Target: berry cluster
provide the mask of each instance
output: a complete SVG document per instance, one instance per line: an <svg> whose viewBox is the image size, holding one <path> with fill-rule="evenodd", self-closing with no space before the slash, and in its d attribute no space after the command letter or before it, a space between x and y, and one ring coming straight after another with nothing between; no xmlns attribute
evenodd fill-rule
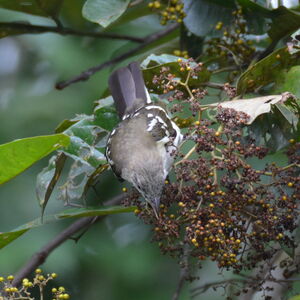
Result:
<svg viewBox="0 0 300 300"><path fill-rule="evenodd" d="M160 21L162 25L166 25L168 21L175 21L179 23L183 23L183 19L186 15L183 9L184 5L181 0L173 0L169 1L161 0L160 1L156 1L148 3L148 7L154 10L159 11L159 13L161 17L161 21Z"/></svg>
<svg viewBox="0 0 300 300"><path fill-rule="evenodd" d="M44 276L41 269L35 269L35 277L31 281L27 278L23 278L21 287L17 287L13 286L14 275L10 275L5 278L1 276L0 278L0 282L2 286L0 290L0 300L14 300L18 299L31 300L37 299L32 296L34 288L38 288L39 292L40 299L42 299L44 295L44 290L49 281L54 279L57 277L57 273L48 274ZM53 296L52 300L63 300L70 299L70 295L66 292L64 287L57 288L53 288L52 291Z"/></svg>
<svg viewBox="0 0 300 300"><path fill-rule="evenodd" d="M300 178L299 174L300 158L300 144L291 139L286 155L289 162L284 168L264 161L269 150L258 144L247 132L248 115L231 109L220 109L214 119L203 118L205 108L200 104L206 93L205 89L190 87L204 69L203 64L195 62L191 59L187 60L178 59L178 67L181 78L171 72L170 68L166 67L161 68L160 73L154 76L153 81L157 90L163 92L171 103L175 112L180 112L185 104L190 109L190 116L185 124L178 125L188 128L185 140L192 144L187 152L178 154L172 180L167 180L161 202L159 218L155 217L152 210L140 201L137 192L130 193L125 202L126 205L134 205L138 207L135 212L144 222L153 226L153 240L158 243L161 251L183 260L188 247L188 259L196 259L200 267L203 260L208 259L216 262L219 268L233 269L238 273L264 264L273 257L278 250L277 244L284 248L296 249L293 233L297 226L298 212L297 202L300 198ZM222 89L229 95L234 95L235 90L225 83ZM251 166L253 161L259 162L260 168Z"/></svg>
<svg viewBox="0 0 300 300"><path fill-rule="evenodd" d="M188 53L188 51L184 50L182 51L178 49L177 49L173 51L173 54L176 56L182 57L187 59L189 58Z"/></svg>
<svg viewBox="0 0 300 300"><path fill-rule="evenodd" d="M230 25L230 27L226 28L222 22L218 22L215 29L223 33L221 37L211 39L207 42L206 55L209 57L217 57L226 61L229 59L233 60L236 64L240 65L244 64L248 64L252 59L256 49L252 45L252 41L245 38L249 34L245 19L243 18L243 14L241 9L240 9L233 12L234 20L234 26Z"/></svg>

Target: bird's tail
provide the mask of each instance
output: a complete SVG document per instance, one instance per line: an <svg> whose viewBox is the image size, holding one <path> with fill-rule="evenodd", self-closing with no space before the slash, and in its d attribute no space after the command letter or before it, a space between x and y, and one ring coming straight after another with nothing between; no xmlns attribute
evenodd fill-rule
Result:
<svg viewBox="0 0 300 300"><path fill-rule="evenodd" d="M146 89L144 81L140 67L137 62L132 62L126 67L120 68L112 73L109 79L109 88L113 97L119 117L122 119L125 115L132 113L141 107L152 102Z"/></svg>

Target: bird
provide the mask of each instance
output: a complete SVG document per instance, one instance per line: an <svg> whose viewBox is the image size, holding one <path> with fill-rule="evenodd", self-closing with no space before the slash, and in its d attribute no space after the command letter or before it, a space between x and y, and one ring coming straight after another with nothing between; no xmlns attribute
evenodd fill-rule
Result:
<svg viewBox="0 0 300 300"><path fill-rule="evenodd" d="M147 90L145 84L140 66L138 62L132 62L128 66L119 68L112 73L109 78L108 83L120 121L116 127L112 130L108 138L105 152L107 160L113 172L121 180L130 182L139 192L144 199L153 209L157 218L158 216L161 197L167 176L171 169L174 161L177 150L183 139L180 129L170 117L165 109L159 105L153 103Z"/></svg>

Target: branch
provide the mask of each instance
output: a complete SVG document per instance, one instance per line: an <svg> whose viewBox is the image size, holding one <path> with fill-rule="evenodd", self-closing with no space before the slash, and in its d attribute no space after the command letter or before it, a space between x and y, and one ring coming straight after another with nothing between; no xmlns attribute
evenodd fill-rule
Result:
<svg viewBox="0 0 300 300"><path fill-rule="evenodd" d="M237 278L233 278L229 279L226 279L218 281L210 282L197 287L193 289L192 288L192 293L191 297L193 298L199 295L200 294L204 293L209 289L213 287L215 288L222 287L226 286L230 284L236 284L242 282L247 282L247 279Z"/></svg>
<svg viewBox="0 0 300 300"><path fill-rule="evenodd" d="M183 256L183 260L182 262L183 264L181 268L179 281L176 289L174 294L173 295L172 300L178 300L182 289L187 278L189 271L189 263L188 259L189 257L190 249L188 244L185 244L184 249Z"/></svg>
<svg viewBox="0 0 300 300"><path fill-rule="evenodd" d="M25 23L11 22L0 22L0 28L9 32L12 31L16 31L16 35L23 34L36 34L51 33L55 33L63 35L68 35L81 36L98 38L107 39L126 40L135 42L140 43L144 42L144 38L135 37L126 35L122 35L113 33L99 32L86 32L60 26L48 26L34 25Z"/></svg>
<svg viewBox="0 0 300 300"><path fill-rule="evenodd" d="M60 233L52 240L49 242L31 257L31 258L15 276L12 285L17 287L22 281L22 279L26 277L37 268L37 267L45 262L50 253L67 240L73 237L71 236L73 235L81 230L86 228L100 220L106 216L94 216L90 217L85 217L78 220L73 223L68 227ZM106 202L105 201L105 205L115 205L119 203L123 199L124 195L120 195Z"/></svg>
<svg viewBox="0 0 300 300"><path fill-rule="evenodd" d="M117 63L122 61L143 49L153 42L167 35L171 32L175 30L179 27L179 24L175 24L170 26L164 30L150 35L145 38L143 43L136 47L110 60L96 66L92 67L78 75L68 80L57 83L56 86L57 89L63 89L74 83L87 80L94 74L97 72Z"/></svg>

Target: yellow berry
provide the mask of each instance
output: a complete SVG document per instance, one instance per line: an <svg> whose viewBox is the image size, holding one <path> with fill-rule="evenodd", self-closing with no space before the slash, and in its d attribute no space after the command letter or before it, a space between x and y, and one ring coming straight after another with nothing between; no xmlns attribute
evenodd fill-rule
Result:
<svg viewBox="0 0 300 300"><path fill-rule="evenodd" d="M15 278L14 277L13 275L9 275L8 277L7 275L7 279L11 281Z"/></svg>
<svg viewBox="0 0 300 300"><path fill-rule="evenodd" d="M155 1L153 4L156 9L157 9L161 7L161 3L159 1Z"/></svg>
<svg viewBox="0 0 300 300"><path fill-rule="evenodd" d="M151 1L148 5L149 8L153 8L154 3L152 2Z"/></svg>
<svg viewBox="0 0 300 300"><path fill-rule="evenodd" d="M127 188L125 187L123 187L122 190L123 192L127 192Z"/></svg>
<svg viewBox="0 0 300 300"><path fill-rule="evenodd" d="M282 239L283 238L283 234L281 233L279 233L276 238L278 239Z"/></svg>
<svg viewBox="0 0 300 300"><path fill-rule="evenodd" d="M142 211L139 209L135 209L134 212L136 214L138 214Z"/></svg>
<svg viewBox="0 0 300 300"><path fill-rule="evenodd" d="M60 287L57 289L61 292L64 292L65 290L65 288L61 286L62 287Z"/></svg>
<svg viewBox="0 0 300 300"><path fill-rule="evenodd" d="M178 206L183 207L186 205L182 202L180 202L179 201Z"/></svg>
<svg viewBox="0 0 300 300"><path fill-rule="evenodd" d="M290 139L289 142L290 143L292 144L295 143L295 139Z"/></svg>
<svg viewBox="0 0 300 300"><path fill-rule="evenodd" d="M56 273L52 273L51 276L52 278L56 278L57 276L57 274Z"/></svg>
<svg viewBox="0 0 300 300"><path fill-rule="evenodd" d="M52 290L52 293L57 293L57 289L56 288L52 288L51 292Z"/></svg>
<svg viewBox="0 0 300 300"><path fill-rule="evenodd" d="M1 276L0 278L0 282L3 282L4 281L4 277Z"/></svg>
<svg viewBox="0 0 300 300"><path fill-rule="evenodd" d="M63 294L63 299L70 299L70 298L69 294Z"/></svg>
<svg viewBox="0 0 300 300"><path fill-rule="evenodd" d="M293 187L294 184L292 182L288 182L287 186L288 184L288 187Z"/></svg>
<svg viewBox="0 0 300 300"><path fill-rule="evenodd" d="M35 270L35 273L38 274L42 273L42 270L38 268L38 269Z"/></svg>
<svg viewBox="0 0 300 300"><path fill-rule="evenodd" d="M194 125L200 125L200 121L196 121L195 120Z"/></svg>

